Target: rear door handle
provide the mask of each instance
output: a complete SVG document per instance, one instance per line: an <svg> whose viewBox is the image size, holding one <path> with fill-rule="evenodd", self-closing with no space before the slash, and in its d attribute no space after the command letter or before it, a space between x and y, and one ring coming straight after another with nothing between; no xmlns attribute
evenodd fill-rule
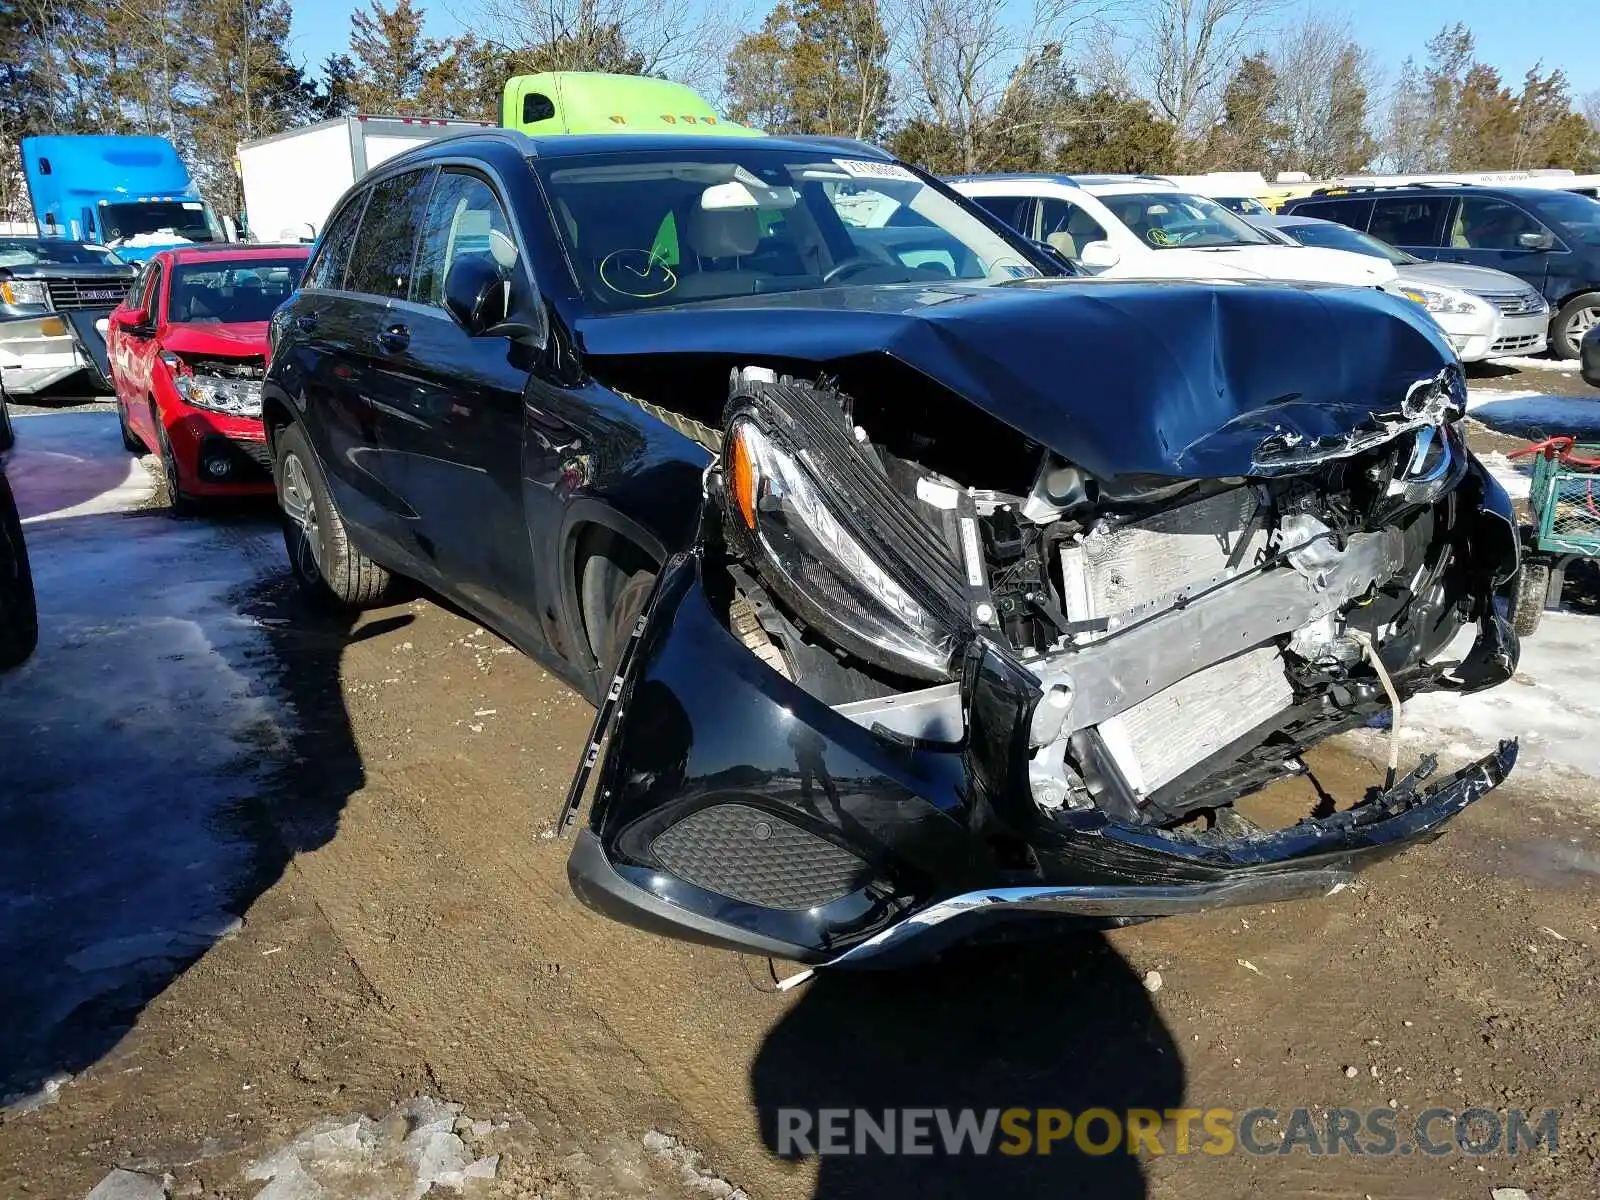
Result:
<svg viewBox="0 0 1600 1200"><path fill-rule="evenodd" d="M395 324L380 332L377 336L377 340L382 348L390 352L399 352L405 350L409 344L410 334L408 327L402 324Z"/></svg>

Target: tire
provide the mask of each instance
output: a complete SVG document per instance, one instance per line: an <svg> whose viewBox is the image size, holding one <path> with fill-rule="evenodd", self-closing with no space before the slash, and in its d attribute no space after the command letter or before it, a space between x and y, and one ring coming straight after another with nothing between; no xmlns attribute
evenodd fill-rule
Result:
<svg viewBox="0 0 1600 1200"><path fill-rule="evenodd" d="M1519 638L1532 637L1541 624L1550 577L1550 569L1547 564L1525 561L1515 579L1511 582L1507 602L1507 616Z"/></svg>
<svg viewBox="0 0 1600 1200"><path fill-rule="evenodd" d="M0 393L0 451L10 450L15 444L15 433L6 397Z"/></svg>
<svg viewBox="0 0 1600 1200"><path fill-rule="evenodd" d="M1580 357L1580 343L1587 328L1600 320L1600 292L1590 292L1574 297L1561 306L1551 325L1549 344L1551 352L1560 359L1575 360Z"/></svg>
<svg viewBox="0 0 1600 1200"><path fill-rule="evenodd" d="M608 618L601 630L601 644L594 647L596 661L600 666L602 695L614 675L630 639L639 614L644 610L655 584L656 576L652 571L641 569L630 574L617 596Z"/></svg>
<svg viewBox="0 0 1600 1200"><path fill-rule="evenodd" d="M0 473L0 670L17 666L32 654L38 642L37 607L31 572L16 504L4 475Z"/></svg>
<svg viewBox="0 0 1600 1200"><path fill-rule="evenodd" d="M143 442L128 424L126 407L118 400L117 407L119 430L124 448L129 452L141 455L148 453L148 449Z"/></svg>
<svg viewBox="0 0 1600 1200"><path fill-rule="evenodd" d="M302 590L319 603L341 608L360 609L388 603L398 587L390 572L359 552L351 542L345 525L334 504L318 461L299 425L290 425L280 430L275 442L274 480L283 521L285 545L293 573Z"/></svg>
<svg viewBox="0 0 1600 1200"><path fill-rule="evenodd" d="M150 407L150 413L158 444L156 448L160 461L169 501L169 512L173 517L189 516L194 510L194 501L181 490L176 459L158 409L152 400Z"/></svg>

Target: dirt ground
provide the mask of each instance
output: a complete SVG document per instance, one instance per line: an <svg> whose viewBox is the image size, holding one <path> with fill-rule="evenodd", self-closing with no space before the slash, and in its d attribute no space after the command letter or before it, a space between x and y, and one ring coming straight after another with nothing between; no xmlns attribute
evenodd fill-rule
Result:
<svg viewBox="0 0 1600 1200"><path fill-rule="evenodd" d="M469 1160L499 1154L493 1179L467 1182L469 1196L814 1196L1487 1197L1514 1186L1541 1200L1600 1194L1600 783L1553 772L1517 775L1433 842L1374 870L1356 887L1322 901L1177 919L1031 946L965 951L929 967L887 975L825 975L780 995L765 961L651 938L588 914L566 889L566 844L547 835L593 713L581 699L474 623L423 599L347 621L308 611L282 576L267 575L229 597L269 647L258 668L285 715L283 740L258 739L259 776L234 814L254 855L228 906L244 922L135 992L78 1015L83 1037L47 1084L0 1114L0 1196L83 1196L115 1166L163 1177L171 1196L406 1196L409 1182L372 1172L323 1191L245 1177L248 1165L303 1135L362 1112L406 1137L405 1103L448 1101ZM1560 1109L1559 1150L1510 1155L1086 1155L1063 1143L1052 1156L779 1158L774 1124L780 1108L940 1108L1399 1109L1401 1127L1425 1108ZM1378 743L1356 736L1312 756L1314 781L1344 807L1380 776ZM1283 821L1318 803L1313 782L1298 779L1253 803ZM141 538L186 525L155 511L125 518ZM143 751L133 734L112 726L101 733L131 764ZM271 517L244 517L237 536L259 540ZM152 815L172 797L146 796Z"/></svg>

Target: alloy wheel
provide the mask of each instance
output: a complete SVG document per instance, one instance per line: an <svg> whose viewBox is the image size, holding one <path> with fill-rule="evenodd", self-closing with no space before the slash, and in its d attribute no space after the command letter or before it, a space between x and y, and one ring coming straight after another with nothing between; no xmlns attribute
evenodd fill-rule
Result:
<svg viewBox="0 0 1600 1200"><path fill-rule="evenodd" d="M288 519L301 532L294 567L305 579L322 579L322 548L317 504L304 466L297 454L291 452L284 458L280 491L280 503Z"/></svg>
<svg viewBox="0 0 1600 1200"><path fill-rule="evenodd" d="M1569 329L1574 343L1581 341L1587 332L1600 323L1600 307L1591 306L1579 309L1574 312L1569 323Z"/></svg>

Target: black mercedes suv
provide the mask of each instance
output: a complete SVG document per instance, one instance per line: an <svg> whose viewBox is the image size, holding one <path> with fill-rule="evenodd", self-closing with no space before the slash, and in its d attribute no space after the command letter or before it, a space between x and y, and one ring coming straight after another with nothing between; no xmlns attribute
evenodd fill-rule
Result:
<svg viewBox="0 0 1600 1200"><path fill-rule="evenodd" d="M1403 770L1396 739L1387 773L1354 808L1266 830L1233 811L1234 800L1299 769L1301 750L1424 689L1482 689L1510 676L1518 647L1493 598L1518 565L1510 501L1465 446L1461 368L1436 326L1413 303L1367 288L1082 279L931 177L864 145L831 139L689 135L548 137L484 130L433 142L381 165L339 203L297 293L274 314L263 404L294 575L324 600L379 603L399 573L443 593L598 702L596 725L558 823L565 830L593 797L568 863L573 889L592 908L651 930L801 961L888 962L1003 923L1066 916L1121 920L1339 891L1359 869L1426 838L1505 777L1514 742L1443 778L1429 757ZM1445 656L1463 622L1478 629L1470 655Z"/></svg>

